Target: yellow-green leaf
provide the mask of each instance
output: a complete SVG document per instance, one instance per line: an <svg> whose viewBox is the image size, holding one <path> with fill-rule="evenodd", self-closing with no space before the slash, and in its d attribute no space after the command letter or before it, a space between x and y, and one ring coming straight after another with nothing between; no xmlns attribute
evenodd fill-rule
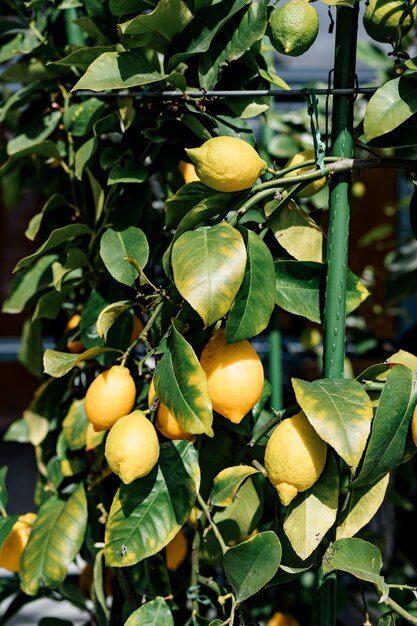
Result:
<svg viewBox="0 0 417 626"><path fill-rule="evenodd" d="M322 379L312 382L308 382L293 378L292 382L297 400L312 425L321 438L334 448L337 452L354 472L360 461L370 432L373 411L371 400L362 387L357 381L349 379Z"/></svg>
<svg viewBox="0 0 417 626"><path fill-rule="evenodd" d="M342 519L337 528L336 535L337 539L352 537L372 519L380 507L384 499L389 482L389 474L388 474L373 485L369 485L353 489L350 495L348 507L344 512Z"/></svg>
<svg viewBox="0 0 417 626"><path fill-rule="evenodd" d="M299 494L289 505L284 523L284 531L297 555L303 560L307 559L318 546L326 533L333 525L336 520L339 491L339 479L337 465L332 454L328 454L325 468L317 482L309 489Z"/></svg>
<svg viewBox="0 0 417 626"><path fill-rule="evenodd" d="M246 267L246 249L241 234L229 224L223 223L210 227L204 227L197 230L184 233L176 240L172 248L172 264L175 284L181 294L197 312L207 326L215 322L228 312L241 285Z"/></svg>
<svg viewBox="0 0 417 626"><path fill-rule="evenodd" d="M86 441L86 432L89 423L85 411L85 399L74 400L69 409L67 414L64 419L62 425L64 435L68 446L71 451L85 447Z"/></svg>
<svg viewBox="0 0 417 626"><path fill-rule="evenodd" d="M248 477L258 472L254 467L243 465L238 466L225 468L215 477L212 490L210 496L210 500L213 505L225 507L231 505L239 488L244 480Z"/></svg>
<svg viewBox="0 0 417 626"><path fill-rule="evenodd" d="M292 256L299 261L309 261L322 263L323 259L323 235L320 229L306 213L300 209L292 202L277 213L273 218L271 222L271 229L280 245Z"/></svg>
<svg viewBox="0 0 417 626"><path fill-rule="evenodd" d="M82 483L68 499L58 496L53 496L44 503L39 510L37 518L33 526L27 546L23 554L21 572L21 588L25 594L32 596L37 594L41 586L56 588L63 582L67 574L68 567L75 558L82 545L87 524L87 499Z"/></svg>
<svg viewBox="0 0 417 626"><path fill-rule="evenodd" d="M133 612L123 626L174 626L174 620L170 609L166 601L162 597L158 597L153 600L145 603L138 609Z"/></svg>

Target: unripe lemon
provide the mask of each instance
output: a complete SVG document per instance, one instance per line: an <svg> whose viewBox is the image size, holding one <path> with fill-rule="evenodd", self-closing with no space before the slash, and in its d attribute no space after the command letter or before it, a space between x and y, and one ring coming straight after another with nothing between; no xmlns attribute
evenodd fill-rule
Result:
<svg viewBox="0 0 417 626"><path fill-rule="evenodd" d="M267 164L258 154L255 149L242 139L224 136L219 136L206 141L201 147L185 150L195 165L197 175L204 184L216 190L226 192L233 192L250 188L267 168Z"/></svg>
<svg viewBox="0 0 417 626"><path fill-rule="evenodd" d="M405 0L369 0L365 7L365 11L363 17L363 25L368 35L374 40L379 42L386 43L390 40L396 41L398 34L401 38L409 32L412 27L417 15L417 9L415 6L412 11L408 10L411 5ZM403 20L401 20L404 14Z"/></svg>
<svg viewBox="0 0 417 626"><path fill-rule="evenodd" d="M271 43L276 50L283 54L291 56L300 56L309 49L316 39L319 29L319 19L317 11L308 0L290 0L287 2L272 10L269 23L269 34Z"/></svg>
<svg viewBox="0 0 417 626"><path fill-rule="evenodd" d="M212 402L213 409L234 423L238 424L248 412L257 402L261 396L264 384L264 373L261 361L253 346L246 340L230 344L226 343L225 329L220 329L214 333L204 348L200 359L200 363L207 376L209 396Z"/></svg>
<svg viewBox="0 0 417 626"><path fill-rule="evenodd" d="M178 165L178 167L184 179L184 182L187 184L191 182L197 182L201 180L196 173L195 166L191 163L181 160Z"/></svg>
<svg viewBox="0 0 417 626"><path fill-rule="evenodd" d="M178 421L170 411L167 406L160 402L157 409L155 426L166 438L173 440L178 440L183 439L192 441L196 436L183 430ZM155 397L155 387L152 379L148 394L148 405L150 408Z"/></svg>
<svg viewBox="0 0 417 626"><path fill-rule="evenodd" d="M291 615L287 613L281 612L276 612L268 621L266 626L299 626L298 621Z"/></svg>
<svg viewBox="0 0 417 626"><path fill-rule="evenodd" d="M274 430L266 446L264 463L269 479L276 489L283 505L288 505L298 493L307 490L316 482L323 470L326 461L327 445L318 435L311 425L304 413L302 411L294 416L283 420Z"/></svg>
<svg viewBox="0 0 417 626"><path fill-rule="evenodd" d="M188 542L184 533L181 529L174 537L166 547L166 561L168 570L172 571L176 571L186 558L188 551Z"/></svg>
<svg viewBox="0 0 417 626"><path fill-rule="evenodd" d="M27 513L20 516L13 526L12 531L4 542L0 551L0 567L13 572L19 572L22 553L26 547L33 524L36 518L36 513Z"/></svg>
<svg viewBox="0 0 417 626"><path fill-rule="evenodd" d="M417 446L417 405L414 410L411 424L412 430L412 434L413 440L416 446Z"/></svg>
<svg viewBox="0 0 417 626"><path fill-rule="evenodd" d="M136 397L136 391L135 384L128 369L122 366L116 365L98 375L88 388L85 399L85 409L88 420L92 423L96 431L109 430L118 419L128 414L134 406Z"/></svg>
<svg viewBox="0 0 417 626"><path fill-rule="evenodd" d="M312 182L299 191L297 195L300 197L309 197L317 193L327 185L327 177L322 177ZM307 149L296 154L286 163L285 168L301 164L307 161L316 159L314 149ZM316 168L312 165L311 169L307 167L296 169L288 173L283 177L293 177L310 172Z"/></svg>
<svg viewBox="0 0 417 626"><path fill-rule="evenodd" d="M154 467L158 461L160 448L157 434L155 428L142 411L137 410L118 419L107 436L105 448L105 456L111 470L120 477L123 483L128 484L148 474Z"/></svg>

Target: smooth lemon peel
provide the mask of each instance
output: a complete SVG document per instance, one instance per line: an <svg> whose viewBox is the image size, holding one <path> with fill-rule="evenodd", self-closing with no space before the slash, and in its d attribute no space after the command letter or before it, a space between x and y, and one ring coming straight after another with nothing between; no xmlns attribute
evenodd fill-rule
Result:
<svg viewBox="0 0 417 626"><path fill-rule="evenodd" d="M267 164L250 144L238 138L221 136L208 140L198 148L186 149L187 154L194 164L197 176L207 186L216 190L226 192L236 192L252 187L261 174L267 170Z"/></svg>
<svg viewBox="0 0 417 626"><path fill-rule="evenodd" d="M292 56L299 56L305 53L312 45L317 37L319 29L319 19L317 11L311 3L307 0L290 0L276 8L272 9L269 24L269 35L272 46L279 52L285 55Z"/></svg>
<svg viewBox="0 0 417 626"><path fill-rule="evenodd" d="M262 363L256 351L250 343L246 340L230 344L226 342L225 330L221 329L214 333L204 348L200 359L200 363L207 376L209 395L212 403L213 409L234 423L238 424L258 401L261 396L264 384L264 373Z"/></svg>
<svg viewBox="0 0 417 626"><path fill-rule="evenodd" d="M128 369L122 366L116 365L98 375L88 388L85 399L85 409L88 420L92 423L96 431L109 430L118 419L131 412L134 406L136 398L136 388L132 377Z"/></svg>
<svg viewBox="0 0 417 626"><path fill-rule="evenodd" d="M363 16L363 25L368 35L375 41L385 43L399 39L405 36L411 29L417 17L417 6L411 12L409 5L403 0L370 0L365 6L365 10Z"/></svg>
<svg viewBox="0 0 417 626"><path fill-rule="evenodd" d="M10 533L2 545L0 552L0 567L16 573L20 571L21 558L28 542L33 523L37 517L35 513L27 513L18 517Z"/></svg>

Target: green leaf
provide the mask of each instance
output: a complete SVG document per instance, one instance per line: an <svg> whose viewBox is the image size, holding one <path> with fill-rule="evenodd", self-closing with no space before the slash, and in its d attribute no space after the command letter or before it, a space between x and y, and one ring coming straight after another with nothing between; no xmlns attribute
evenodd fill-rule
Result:
<svg viewBox="0 0 417 626"><path fill-rule="evenodd" d="M53 111L42 116L36 117L30 120L24 128L22 133L15 135L7 144L7 153L11 156L23 151L31 148L47 139L51 133L55 130L61 120L62 114L58 111Z"/></svg>
<svg viewBox="0 0 417 626"><path fill-rule="evenodd" d="M76 67L84 73L94 60L104 53L115 51L115 46L93 46L79 49L72 52L68 55L57 61L51 62L50 65L54 65L68 67Z"/></svg>
<svg viewBox="0 0 417 626"><path fill-rule="evenodd" d="M280 564L282 551L280 542L276 534L272 531L264 531L254 536L234 547L228 549L223 558L223 563L226 575L232 585L238 604L255 594L263 588L275 574Z"/></svg>
<svg viewBox="0 0 417 626"><path fill-rule="evenodd" d="M187 5L181 0L160 0L157 5L154 11L145 14L139 15L128 21L118 25L118 29L121 42L127 49L144 47L145 48L150 48L159 52L165 52L169 44L174 36L182 31L185 26L189 23L193 16Z"/></svg>
<svg viewBox="0 0 417 626"><path fill-rule="evenodd" d="M117 567L132 565L160 551L177 533L186 520L195 502L197 490L199 489L200 473L197 454L192 444L186 440L162 444L160 457L157 465L150 474L133 482L129 485L122 485L117 492L112 504L106 528L105 543L105 556L107 565Z"/></svg>
<svg viewBox="0 0 417 626"><path fill-rule="evenodd" d="M275 305L275 292L274 288L275 278L275 272L273 259L269 249L260 237L251 231L241 227L239 229L245 240L247 251L247 259L244 277L240 288L231 307L226 326L226 336L229 343L235 342L250 338L260 333L267 327Z"/></svg>
<svg viewBox="0 0 417 626"><path fill-rule="evenodd" d="M224 469L215 477L212 490L210 496L211 505L225 507L233 503L236 494L241 485L246 478L258 472L254 467L242 465L230 467Z"/></svg>
<svg viewBox="0 0 417 626"><path fill-rule="evenodd" d="M27 156L40 156L53 159L61 162L61 156L56 144L51 141L48 140L37 143L28 145L26 148L22 149L10 156L8 160L0 166L0 177L7 173L11 165L20 159Z"/></svg>
<svg viewBox="0 0 417 626"><path fill-rule="evenodd" d="M46 437L49 431L49 420L33 411L29 409L23 412L23 416L28 428L28 437L31 444L36 447L42 443Z"/></svg>
<svg viewBox="0 0 417 626"><path fill-rule="evenodd" d="M66 243L71 239L83 235L91 234L91 230L86 224L71 224L66 226L58 228L52 231L47 240L32 254L23 258L18 262L13 271L15 272L18 270L29 266L46 252L64 243Z"/></svg>
<svg viewBox="0 0 417 626"><path fill-rule="evenodd" d="M279 243L291 256L300 261L321 263L323 260L323 234L319 228L308 214L297 207L293 201L289 205L284 207L273 216L270 226L275 237Z"/></svg>
<svg viewBox="0 0 417 626"><path fill-rule="evenodd" d="M417 397L416 384L416 372L402 365L397 365L389 371L386 382L382 391L372 426L372 431L359 474L353 483L354 487L369 485L377 481L403 461L407 436Z"/></svg>
<svg viewBox="0 0 417 626"><path fill-rule="evenodd" d="M322 300L324 289L326 266L319 263L292 261L275 261L276 279L276 292L275 297L276 303L285 310L304 317L314 322L320 323L323 321ZM347 277L346 309L348 314L358 307L370 294L358 277L348 270Z"/></svg>
<svg viewBox="0 0 417 626"><path fill-rule="evenodd" d="M62 427L64 435L70 450L77 450L85 447L86 441L86 432L89 423L85 412L85 398L77 400L74 400L71 405L62 423Z"/></svg>
<svg viewBox="0 0 417 626"><path fill-rule="evenodd" d="M325 467L317 482L309 489L299 494L289 505L284 522L284 531L297 555L303 560L308 558L318 546L327 532L335 524L338 507L339 485L339 478L337 464L332 454L328 454Z"/></svg>
<svg viewBox="0 0 417 626"><path fill-rule="evenodd" d="M8 499L8 495L6 485L6 476L8 471L8 467L7 466L3 466L0 470L0 506L5 509L7 505Z"/></svg>
<svg viewBox="0 0 417 626"><path fill-rule="evenodd" d="M169 348L155 369L154 380L156 394L162 403L166 405L176 418L183 429L187 432L198 434L204 433L213 437L212 424L213 420L212 407L208 392L207 378L191 346L178 331L172 322Z"/></svg>
<svg viewBox="0 0 417 626"><path fill-rule="evenodd" d="M102 309L97 319L96 325L99 336L105 340L107 340L107 334L110 328L120 315L129 310L131 310L135 303L128 300L124 300L118 302L112 303Z"/></svg>
<svg viewBox="0 0 417 626"><path fill-rule="evenodd" d="M321 438L336 450L336 451L350 467L354 471L360 462L370 431L373 412L371 400L362 387L357 381L348 379L321 379L311 383L294 378L292 382L297 401L315 430Z"/></svg>
<svg viewBox="0 0 417 626"><path fill-rule="evenodd" d="M400 350L394 354L385 361L392 366L391 367L395 364L403 365L413 370L417 370L417 356L408 352L404 350Z"/></svg>
<svg viewBox="0 0 417 626"><path fill-rule="evenodd" d="M347 509L344 511L337 528L336 537L338 539L352 537L372 519L380 507L384 500L385 495L389 482L389 474L385 474L387 475L375 483L364 487L353 488L351 492Z"/></svg>
<svg viewBox="0 0 417 626"><path fill-rule="evenodd" d="M24 272L20 272L14 277L9 295L3 303L2 310L5 313L19 313L23 311L26 305L33 296L51 284L52 278L51 266L58 257L55 255L44 255L37 259L32 267Z"/></svg>
<svg viewBox="0 0 417 626"><path fill-rule="evenodd" d="M15 523L18 519L18 515L11 515L13 516L0 517L0 551L3 544L6 540L10 534Z"/></svg>
<svg viewBox="0 0 417 626"><path fill-rule="evenodd" d="M417 82L414 78L410 78L406 76L402 76L397 78L390 80L377 89L375 93L369 101L365 111L364 122L364 129L366 141L373 139L391 131L412 116L417 110Z"/></svg>
<svg viewBox="0 0 417 626"><path fill-rule="evenodd" d="M55 290L52 290L45 293L39 298L37 303L33 314L32 319L34 321L41 318L52 319L56 319L61 311L62 306L64 299L63 295Z"/></svg>
<svg viewBox="0 0 417 626"><path fill-rule="evenodd" d="M172 44L178 44L179 52L170 57L167 64L167 71L172 71L182 62L197 54L207 52L214 38L227 21L249 2L249 0L224 0L222 3L204 7L195 15L193 19ZM169 57L170 48L167 55Z"/></svg>
<svg viewBox="0 0 417 626"><path fill-rule="evenodd" d="M59 207L64 207L68 206L68 202L66 198L62 195L58 193L54 193L47 199L42 208L41 211L33 216L30 221L27 230L25 231L25 235L29 240L33 241L38 233L44 216L47 213Z"/></svg>
<svg viewBox="0 0 417 626"><path fill-rule="evenodd" d="M146 602L143 606L133 612L123 626L174 626L174 622L172 614L166 601L161 597L156 597L154 600Z"/></svg>
<svg viewBox="0 0 417 626"><path fill-rule="evenodd" d="M264 36L267 24L267 1L262 0L258 3L252 3L228 21L205 54L201 55L199 62L199 70L200 86L205 89L210 90L214 88L224 67L241 57L253 44Z"/></svg>
<svg viewBox="0 0 417 626"><path fill-rule="evenodd" d="M42 374L42 355L43 357L42 329L41 320L36 320L34 321L28 318L24 322L18 354L18 360L30 373L39 378Z"/></svg>
<svg viewBox="0 0 417 626"><path fill-rule="evenodd" d="M261 68L258 68L259 75L264 79L270 83L278 87L286 90L290 89L289 85L280 77L276 74L270 70L266 70Z"/></svg>
<svg viewBox="0 0 417 626"><path fill-rule="evenodd" d="M44 354L44 372L56 378L62 377L70 371L73 367L77 366L82 362L89 359L94 358L105 352L115 352L122 353L122 351L114 348L99 346L101 347L91 348L80 354L71 354L64 352L56 351L51 349L47 349Z"/></svg>
<svg viewBox="0 0 417 626"><path fill-rule="evenodd" d="M131 226L123 230L116 230L109 228L105 231L101 239L100 246L100 253L103 261L108 271L117 281L132 287L138 277L138 270L125 258L130 257L135 260L142 270L145 266L149 257L149 246L144 232L139 228Z"/></svg>
<svg viewBox="0 0 417 626"><path fill-rule="evenodd" d="M106 107L105 103L101 100L95 97L91 97L70 106L66 109L63 117L63 121L66 132L71 134L76 137L83 137L91 131L95 122L103 112Z"/></svg>
<svg viewBox="0 0 417 626"><path fill-rule="evenodd" d="M73 626L73 623L68 621L68 620L58 618L44 617L39 621L37 626Z"/></svg>
<svg viewBox="0 0 417 626"><path fill-rule="evenodd" d="M183 186L170 198L165 202L166 212L166 227L177 227L174 237L174 242L182 234L206 222L211 218L224 213L229 204L233 194L214 190L199 182L192 182Z"/></svg>
<svg viewBox="0 0 417 626"><path fill-rule="evenodd" d="M33 526L27 546L23 554L21 572L21 589L28 595L33 596L37 594L41 586L56 587L64 581L70 563L74 560L82 545L87 525L87 500L83 485L81 483L67 500L59 496L52 496L40 507L37 518Z"/></svg>
<svg viewBox="0 0 417 626"><path fill-rule="evenodd" d="M159 0L110 0L109 6L112 14L119 17L123 15L144 12L142 11L153 9L157 4Z"/></svg>
<svg viewBox="0 0 417 626"><path fill-rule="evenodd" d="M246 250L242 237L238 231L226 223L221 223L211 227L204 227L195 231L187 232L180 236L174 244L172 250L172 264L175 284L181 294L197 312L204 321L205 326L209 326L227 313L242 283L246 264Z"/></svg>
<svg viewBox="0 0 417 626"><path fill-rule="evenodd" d="M97 150L98 144L97 138L93 136L88 139L76 150L74 161L75 167L75 175L77 179L81 181L84 173L85 169L89 163L91 158Z"/></svg>
<svg viewBox="0 0 417 626"><path fill-rule="evenodd" d="M350 538L346 539L341 539L330 545L323 557L322 567L324 575L336 570L347 572L359 579L369 582L375 585L380 595L380 602L388 596L389 589L380 573L382 566L382 557L379 549L372 544L361 539L355 538Z"/></svg>
<svg viewBox="0 0 417 626"><path fill-rule="evenodd" d="M29 443L29 436L27 423L21 418L12 423L8 428L6 432L3 436L3 441L15 441L21 443Z"/></svg>
<svg viewBox="0 0 417 626"><path fill-rule="evenodd" d="M94 562L93 575L93 598L95 605L98 609L96 614L100 615L102 613L107 625L109 620L110 612L106 602L104 573L104 550L102 549L97 552ZM100 622L98 620L98 626L100 626Z"/></svg>
<svg viewBox="0 0 417 626"><path fill-rule="evenodd" d="M166 79L168 75L155 71L154 67L142 51L137 50L122 52L107 52L102 54L95 60L91 64L85 73L76 84L71 91L82 89L94 91L101 91L126 88L145 85L160 81Z"/></svg>
<svg viewBox="0 0 417 626"><path fill-rule="evenodd" d="M123 156L121 160L113 165L110 170L108 180L108 186L110 186L119 183L141 183L146 180L148 173L147 167L140 165L132 158L128 156Z"/></svg>

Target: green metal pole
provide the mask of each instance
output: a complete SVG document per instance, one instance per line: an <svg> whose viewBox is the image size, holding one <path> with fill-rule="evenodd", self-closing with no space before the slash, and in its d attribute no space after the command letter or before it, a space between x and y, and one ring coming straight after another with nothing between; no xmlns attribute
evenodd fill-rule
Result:
<svg viewBox="0 0 417 626"><path fill-rule="evenodd" d="M350 172L333 176L330 185L326 289L324 319L323 375L328 378L342 378L344 373L346 326L346 288L350 207ZM334 88L354 88L355 81L356 56L359 2L355 2L354 8L342 6L337 8L336 23L334 73ZM351 95L334 95L332 118L332 155L351 158L353 154L353 124L354 100ZM336 622L336 612L337 576L333 573L326 576L320 576L319 585L319 626L334 626ZM329 535L329 539L335 540L334 530Z"/></svg>
<svg viewBox="0 0 417 626"><path fill-rule="evenodd" d="M65 24L67 39L69 44L83 46L85 42L84 41L84 37L82 32L78 25L74 22L77 18L77 12L75 8L69 8L65 10Z"/></svg>

